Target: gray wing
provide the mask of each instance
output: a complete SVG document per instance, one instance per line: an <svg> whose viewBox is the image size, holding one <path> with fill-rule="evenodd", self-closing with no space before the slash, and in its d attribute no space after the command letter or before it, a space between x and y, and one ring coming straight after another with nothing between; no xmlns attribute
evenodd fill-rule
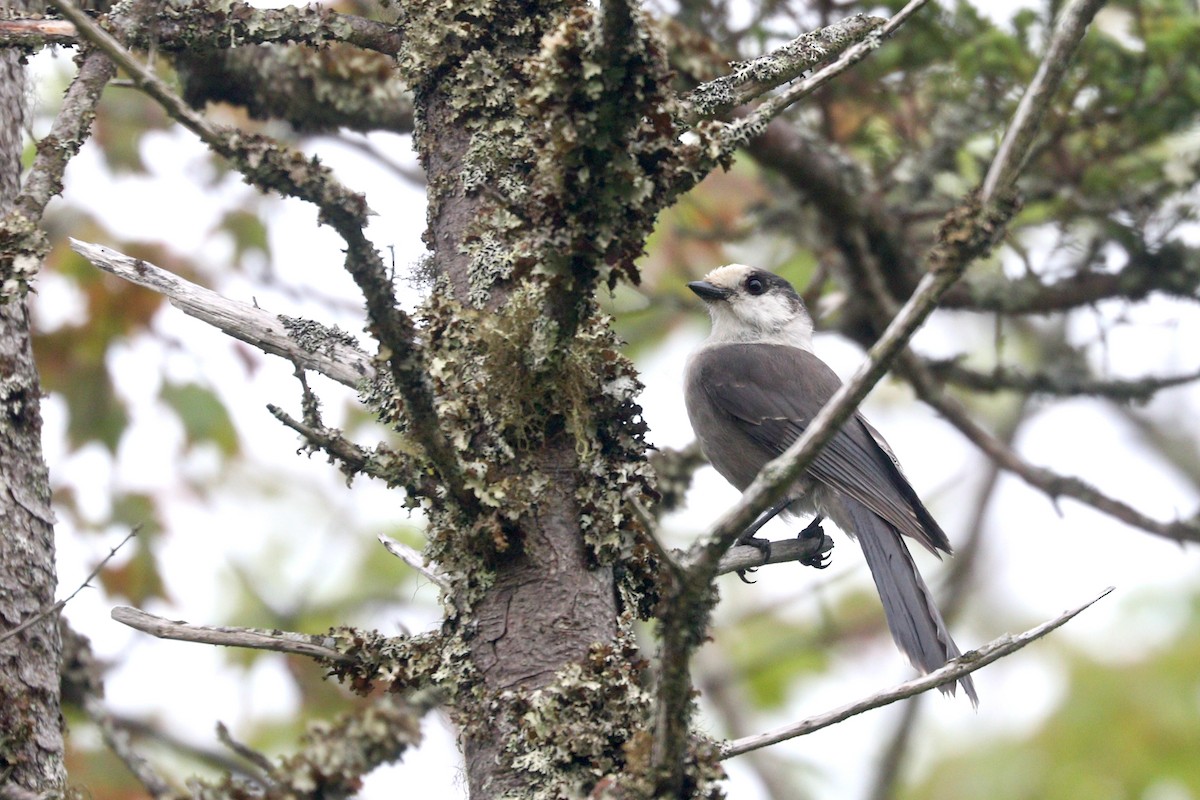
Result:
<svg viewBox="0 0 1200 800"><path fill-rule="evenodd" d="M697 354L691 365L691 385L705 393L712 409L757 447L778 456L802 433L811 420L842 384L834 372L812 353L785 345L732 344L713 347ZM829 442L810 467L809 474L819 482L858 501L906 535L933 551L951 552L948 539L905 478L882 438L857 414Z"/></svg>

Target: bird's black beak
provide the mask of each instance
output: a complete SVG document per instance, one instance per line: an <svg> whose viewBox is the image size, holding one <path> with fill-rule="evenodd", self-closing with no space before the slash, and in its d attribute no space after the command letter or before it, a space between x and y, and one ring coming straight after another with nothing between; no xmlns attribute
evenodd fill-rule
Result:
<svg viewBox="0 0 1200 800"><path fill-rule="evenodd" d="M689 289L706 302L710 301L723 300L729 297L733 292L729 289L719 287L707 281L694 281L687 284Z"/></svg>

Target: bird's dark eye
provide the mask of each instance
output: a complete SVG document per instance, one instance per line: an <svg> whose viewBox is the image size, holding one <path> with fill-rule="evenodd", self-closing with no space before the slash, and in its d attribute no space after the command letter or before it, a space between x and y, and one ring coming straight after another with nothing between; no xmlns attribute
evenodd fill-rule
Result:
<svg viewBox="0 0 1200 800"><path fill-rule="evenodd" d="M766 290L766 285L758 276L750 276L745 283L745 287L748 293L756 296L763 294Z"/></svg>

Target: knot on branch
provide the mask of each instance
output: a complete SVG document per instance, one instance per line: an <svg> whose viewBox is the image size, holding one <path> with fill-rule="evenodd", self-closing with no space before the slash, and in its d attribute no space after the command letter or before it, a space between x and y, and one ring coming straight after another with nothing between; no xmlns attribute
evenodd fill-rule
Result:
<svg viewBox="0 0 1200 800"><path fill-rule="evenodd" d="M1021 206L1016 192L1010 191L1001 194L988 203L981 202L978 193L974 193L963 203L950 210L941 221L936 237L936 242L930 256L930 271L935 273L947 271L958 274L975 260L987 254L1003 236L1012 217Z"/></svg>

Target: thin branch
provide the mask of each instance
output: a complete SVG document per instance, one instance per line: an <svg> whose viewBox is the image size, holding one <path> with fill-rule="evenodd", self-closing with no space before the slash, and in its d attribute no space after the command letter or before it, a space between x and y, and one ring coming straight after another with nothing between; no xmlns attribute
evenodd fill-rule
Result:
<svg viewBox="0 0 1200 800"><path fill-rule="evenodd" d="M1071 0L1063 8L1056 21L1054 33L1032 81L1020 101L982 186L981 199L985 202L990 202L1004 192L1015 182L1023 167L1033 141L1040 128L1043 117L1059 87L1076 49L1093 17L1104 4L1105 0Z"/></svg>
<svg viewBox="0 0 1200 800"><path fill-rule="evenodd" d="M215 292L186 280L147 261L129 256L101 245L70 239L71 247L97 267L133 283L153 290L165 296L171 304L185 313L269 354L280 356L304 368L318 372L344 385L355 387L374 378L376 371L373 360L345 335L319 325L273 314L253 305L228 299Z"/></svg>
<svg viewBox="0 0 1200 800"><path fill-rule="evenodd" d="M764 93L796 78L806 71L829 60L885 24L885 20L859 13L815 31L803 34L769 53L749 61L735 64L733 72L700 85L682 100L681 120L689 126L702 119L720 116Z"/></svg>
<svg viewBox="0 0 1200 800"><path fill-rule="evenodd" d="M109 552L70 595L44 608L12 629L0 634L0 644L40 621L59 612L76 596L94 580L108 563L126 543L136 536L140 526L135 526L118 544L111 548Z"/></svg>
<svg viewBox="0 0 1200 800"><path fill-rule="evenodd" d="M866 38L843 53L837 60L756 107L751 113L729 125L723 134L723 145L728 149L735 149L762 132L770 121L796 102L856 65L879 46L883 40L889 37L912 15L926 4L929 0L911 0L908 4L880 27L863 32Z"/></svg>
<svg viewBox="0 0 1200 800"><path fill-rule="evenodd" d="M1017 651L1061 626L1114 590L1110 586L1091 600L1019 635L1004 635L951 661L935 671L873 695L813 717L767 732L727 742L721 748L721 758L729 758L773 744L811 733L872 709L881 707L956 681L960 678Z"/></svg>
<svg viewBox="0 0 1200 800"><path fill-rule="evenodd" d="M421 574L449 595L451 591L451 587L446 577L440 572L426 565L424 558L418 551L399 541L384 534L378 534L378 541L392 554Z"/></svg>
<svg viewBox="0 0 1200 800"><path fill-rule="evenodd" d="M352 663L353 658L333 648L331 637L274 630L234 627L202 626L179 621L173 621L130 607L119 606L112 609L111 616L116 621L159 638L208 644L264 650L294 654L335 662Z"/></svg>
<svg viewBox="0 0 1200 800"><path fill-rule="evenodd" d="M1079 478L1061 475L1045 468L1033 465L1023 459L1013 450L987 431L970 417L959 403L945 393L934 378L913 358L906 358L904 365L906 376L922 400L937 410L967 438L992 459L1053 499L1064 496L1070 497L1144 531L1176 541L1200 542L1200 522L1193 520L1179 520L1164 522L1148 516L1129 505L1105 494Z"/></svg>
<svg viewBox="0 0 1200 800"><path fill-rule="evenodd" d="M261 783L263 778L262 774L234 756L220 750L203 747L187 741L158 725L139 719L112 713L106 709L107 716L116 727L129 733L137 741L148 741L155 745L164 747L186 758L194 760L214 769L240 776Z"/></svg>
<svg viewBox="0 0 1200 800"><path fill-rule="evenodd" d="M968 587L979 563L987 514L995 498L1002 470L999 465L988 459L986 470L972 504L972 512L965 527L968 532L965 542L955 547L955 555L943 588L940 606L947 626L952 628L962 609L968 592ZM928 695L921 695L905 705L883 750L868 798L872 800L888 800L894 796L894 786L899 777L902 763L911 743L918 734L916 722ZM1004 441L1011 444L1027 418L1030 398L1022 397L1013 413L1005 416L1001 434Z"/></svg>
<svg viewBox="0 0 1200 800"><path fill-rule="evenodd" d="M265 755L234 738L223 722L218 722L216 729L218 740L238 756L251 764L260 772L260 776L266 780L271 780L275 772L274 766Z"/></svg>
<svg viewBox="0 0 1200 800"><path fill-rule="evenodd" d="M741 545L729 548L717 565L716 574L720 575L746 570L765 565L810 560L831 550L833 546L833 541L826 536L821 538L795 538L771 542L769 554L753 546Z"/></svg>
<svg viewBox="0 0 1200 800"><path fill-rule="evenodd" d="M1060 369L1053 372L1027 372L999 364L988 373L964 367L955 359L927 362L928 369L942 382L949 382L977 392L991 392L1010 391L1025 394L1040 394L1064 397L1093 396L1119 403L1146 403L1162 390L1200 381L1200 370L1175 376L1151 376L1130 380L1105 380Z"/></svg>

